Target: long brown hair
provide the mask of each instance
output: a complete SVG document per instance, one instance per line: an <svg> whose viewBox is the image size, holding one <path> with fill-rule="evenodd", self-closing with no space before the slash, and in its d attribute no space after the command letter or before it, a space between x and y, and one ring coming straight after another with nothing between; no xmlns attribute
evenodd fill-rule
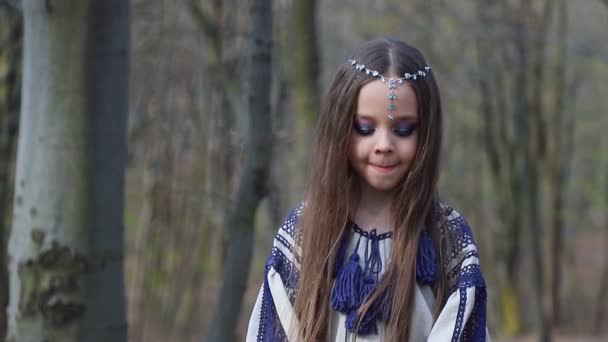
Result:
<svg viewBox="0 0 608 342"><path fill-rule="evenodd" d="M316 129L305 205L300 222L302 233L302 260L299 283L294 306L300 325L299 335L306 341L327 341L330 312L329 299L333 284L334 264L338 245L343 234L348 234L346 227L353 204L356 199L355 179L358 175L350 168L347 151L356 110L357 97L362 86L374 79L357 70L346 61L338 69L324 98ZM440 208L437 193L440 151L442 139L442 114L440 96L432 70L428 75L410 83L417 97L418 109L418 133L416 153L409 171L393 191L392 214L394 229L391 256L388 269L377 289L366 300L359 310L359 320L381 293L389 290L391 294L390 319L386 328L391 341L403 341L409 339L411 317L413 312L416 281L416 257L418 242L423 229L427 229L437 247L440 261L446 249L439 233ZM423 69L427 64L421 52L405 43L389 39L377 39L367 43L351 58L384 75L401 75ZM438 261L439 276L434 285L436 316L445 302L447 294L447 284L443 263Z"/></svg>

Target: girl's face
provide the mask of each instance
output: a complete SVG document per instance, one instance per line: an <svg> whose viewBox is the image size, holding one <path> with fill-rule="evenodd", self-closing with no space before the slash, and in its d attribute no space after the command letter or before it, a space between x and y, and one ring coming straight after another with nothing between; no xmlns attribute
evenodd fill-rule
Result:
<svg viewBox="0 0 608 342"><path fill-rule="evenodd" d="M409 170L416 151L417 139L418 108L415 92L408 83L399 84L394 90L397 99L393 101L388 100L389 89L387 84L378 79L364 85L359 92L356 115L353 124L353 132L351 136L349 148L349 161L355 172L359 175L363 186L375 191L385 192L393 189ZM389 112L388 108L390 103L396 105L395 111L391 111L395 120L390 120L388 116Z"/></svg>

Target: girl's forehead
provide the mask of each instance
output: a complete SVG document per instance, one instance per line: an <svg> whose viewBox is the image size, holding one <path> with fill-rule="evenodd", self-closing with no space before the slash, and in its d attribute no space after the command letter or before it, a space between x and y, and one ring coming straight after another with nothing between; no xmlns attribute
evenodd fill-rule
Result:
<svg viewBox="0 0 608 342"><path fill-rule="evenodd" d="M394 89L389 89L388 84L378 79L365 84L360 90L357 100L357 115L376 117L377 115L388 116L392 114L396 117L401 117L405 116L417 118L417 100L416 95L411 85L407 82L397 85Z"/></svg>

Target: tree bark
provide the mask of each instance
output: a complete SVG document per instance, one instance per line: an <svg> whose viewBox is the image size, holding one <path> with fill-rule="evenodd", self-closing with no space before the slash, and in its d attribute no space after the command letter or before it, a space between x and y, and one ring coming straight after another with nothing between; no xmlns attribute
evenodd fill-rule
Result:
<svg viewBox="0 0 608 342"><path fill-rule="evenodd" d="M9 215L12 211L11 203L14 174L14 161L18 132L18 128L21 87L21 69L23 32L21 15L7 6L0 4L0 41L6 45L0 46L0 65L6 65L5 71L0 71L0 89L4 89L0 94L0 307L5 309L8 304L7 240L10 232L8 224ZM0 336L6 336L6 310L0 310Z"/></svg>
<svg viewBox="0 0 608 342"><path fill-rule="evenodd" d="M129 2L120 0L101 1L59 0L54 1L24 0L23 5L25 36L22 107L15 188L14 211L9 247L10 297L7 341L124 341L126 337L123 279L123 178L126 153L126 126L129 30Z"/></svg>
<svg viewBox="0 0 608 342"><path fill-rule="evenodd" d="M228 222L229 242L226 261L212 321L207 338L208 341L233 341L249 272L253 238L255 212L261 200L267 192L267 181L272 148L272 135L264 131L270 124L270 97L272 42L272 6L269 0L251 0L249 10L251 29L249 39L249 65L248 76L249 130L245 163L240 178L238 189Z"/></svg>

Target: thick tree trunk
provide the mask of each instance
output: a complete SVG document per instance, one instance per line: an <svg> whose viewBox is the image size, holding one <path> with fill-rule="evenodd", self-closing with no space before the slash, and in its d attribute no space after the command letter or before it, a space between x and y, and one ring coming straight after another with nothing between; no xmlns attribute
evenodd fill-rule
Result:
<svg viewBox="0 0 608 342"><path fill-rule="evenodd" d="M267 180L270 167L272 148L272 136L264 131L271 121L270 114L271 55L272 47L272 11L271 0L251 0L249 9L251 26L249 41L248 99L249 105L249 132L245 162L231 214L228 221L229 241L226 262L223 269L223 276L214 310L214 314L207 338L208 341L233 341L248 277L252 252L252 241L254 229L254 217L257 207L267 191Z"/></svg>
<svg viewBox="0 0 608 342"><path fill-rule="evenodd" d="M128 93L130 38L130 0L105 0L103 1L91 1L89 12L86 63L88 115L90 120L89 155L90 180L92 193L89 197L91 212L90 222L87 226L89 262L92 266L85 279L85 305L86 309L79 335L78 341L87 342L100 341L126 341L127 326L126 321L123 265L124 257L124 173L127 153L126 128L128 109Z"/></svg>
<svg viewBox="0 0 608 342"><path fill-rule="evenodd" d="M10 232L8 225L9 213L13 212L11 204L14 174L14 162L18 131L19 109L20 105L22 45L23 32L22 25L22 18L16 11L5 5L0 4L0 41L6 44L0 48L0 64L5 66L4 70L0 66L0 75L4 76L0 84L0 225L0 308L5 308L8 304L8 293L7 250L7 239ZM6 310L2 309L0 313L0 336L6 336Z"/></svg>
<svg viewBox="0 0 608 342"><path fill-rule="evenodd" d="M124 341L126 337L122 264L123 258L123 176L126 153L126 132L129 20L129 2L120 0L101 1L64 0L58 1L24 0L25 37L22 108L15 188L14 214L9 245L10 299L7 341Z"/></svg>

